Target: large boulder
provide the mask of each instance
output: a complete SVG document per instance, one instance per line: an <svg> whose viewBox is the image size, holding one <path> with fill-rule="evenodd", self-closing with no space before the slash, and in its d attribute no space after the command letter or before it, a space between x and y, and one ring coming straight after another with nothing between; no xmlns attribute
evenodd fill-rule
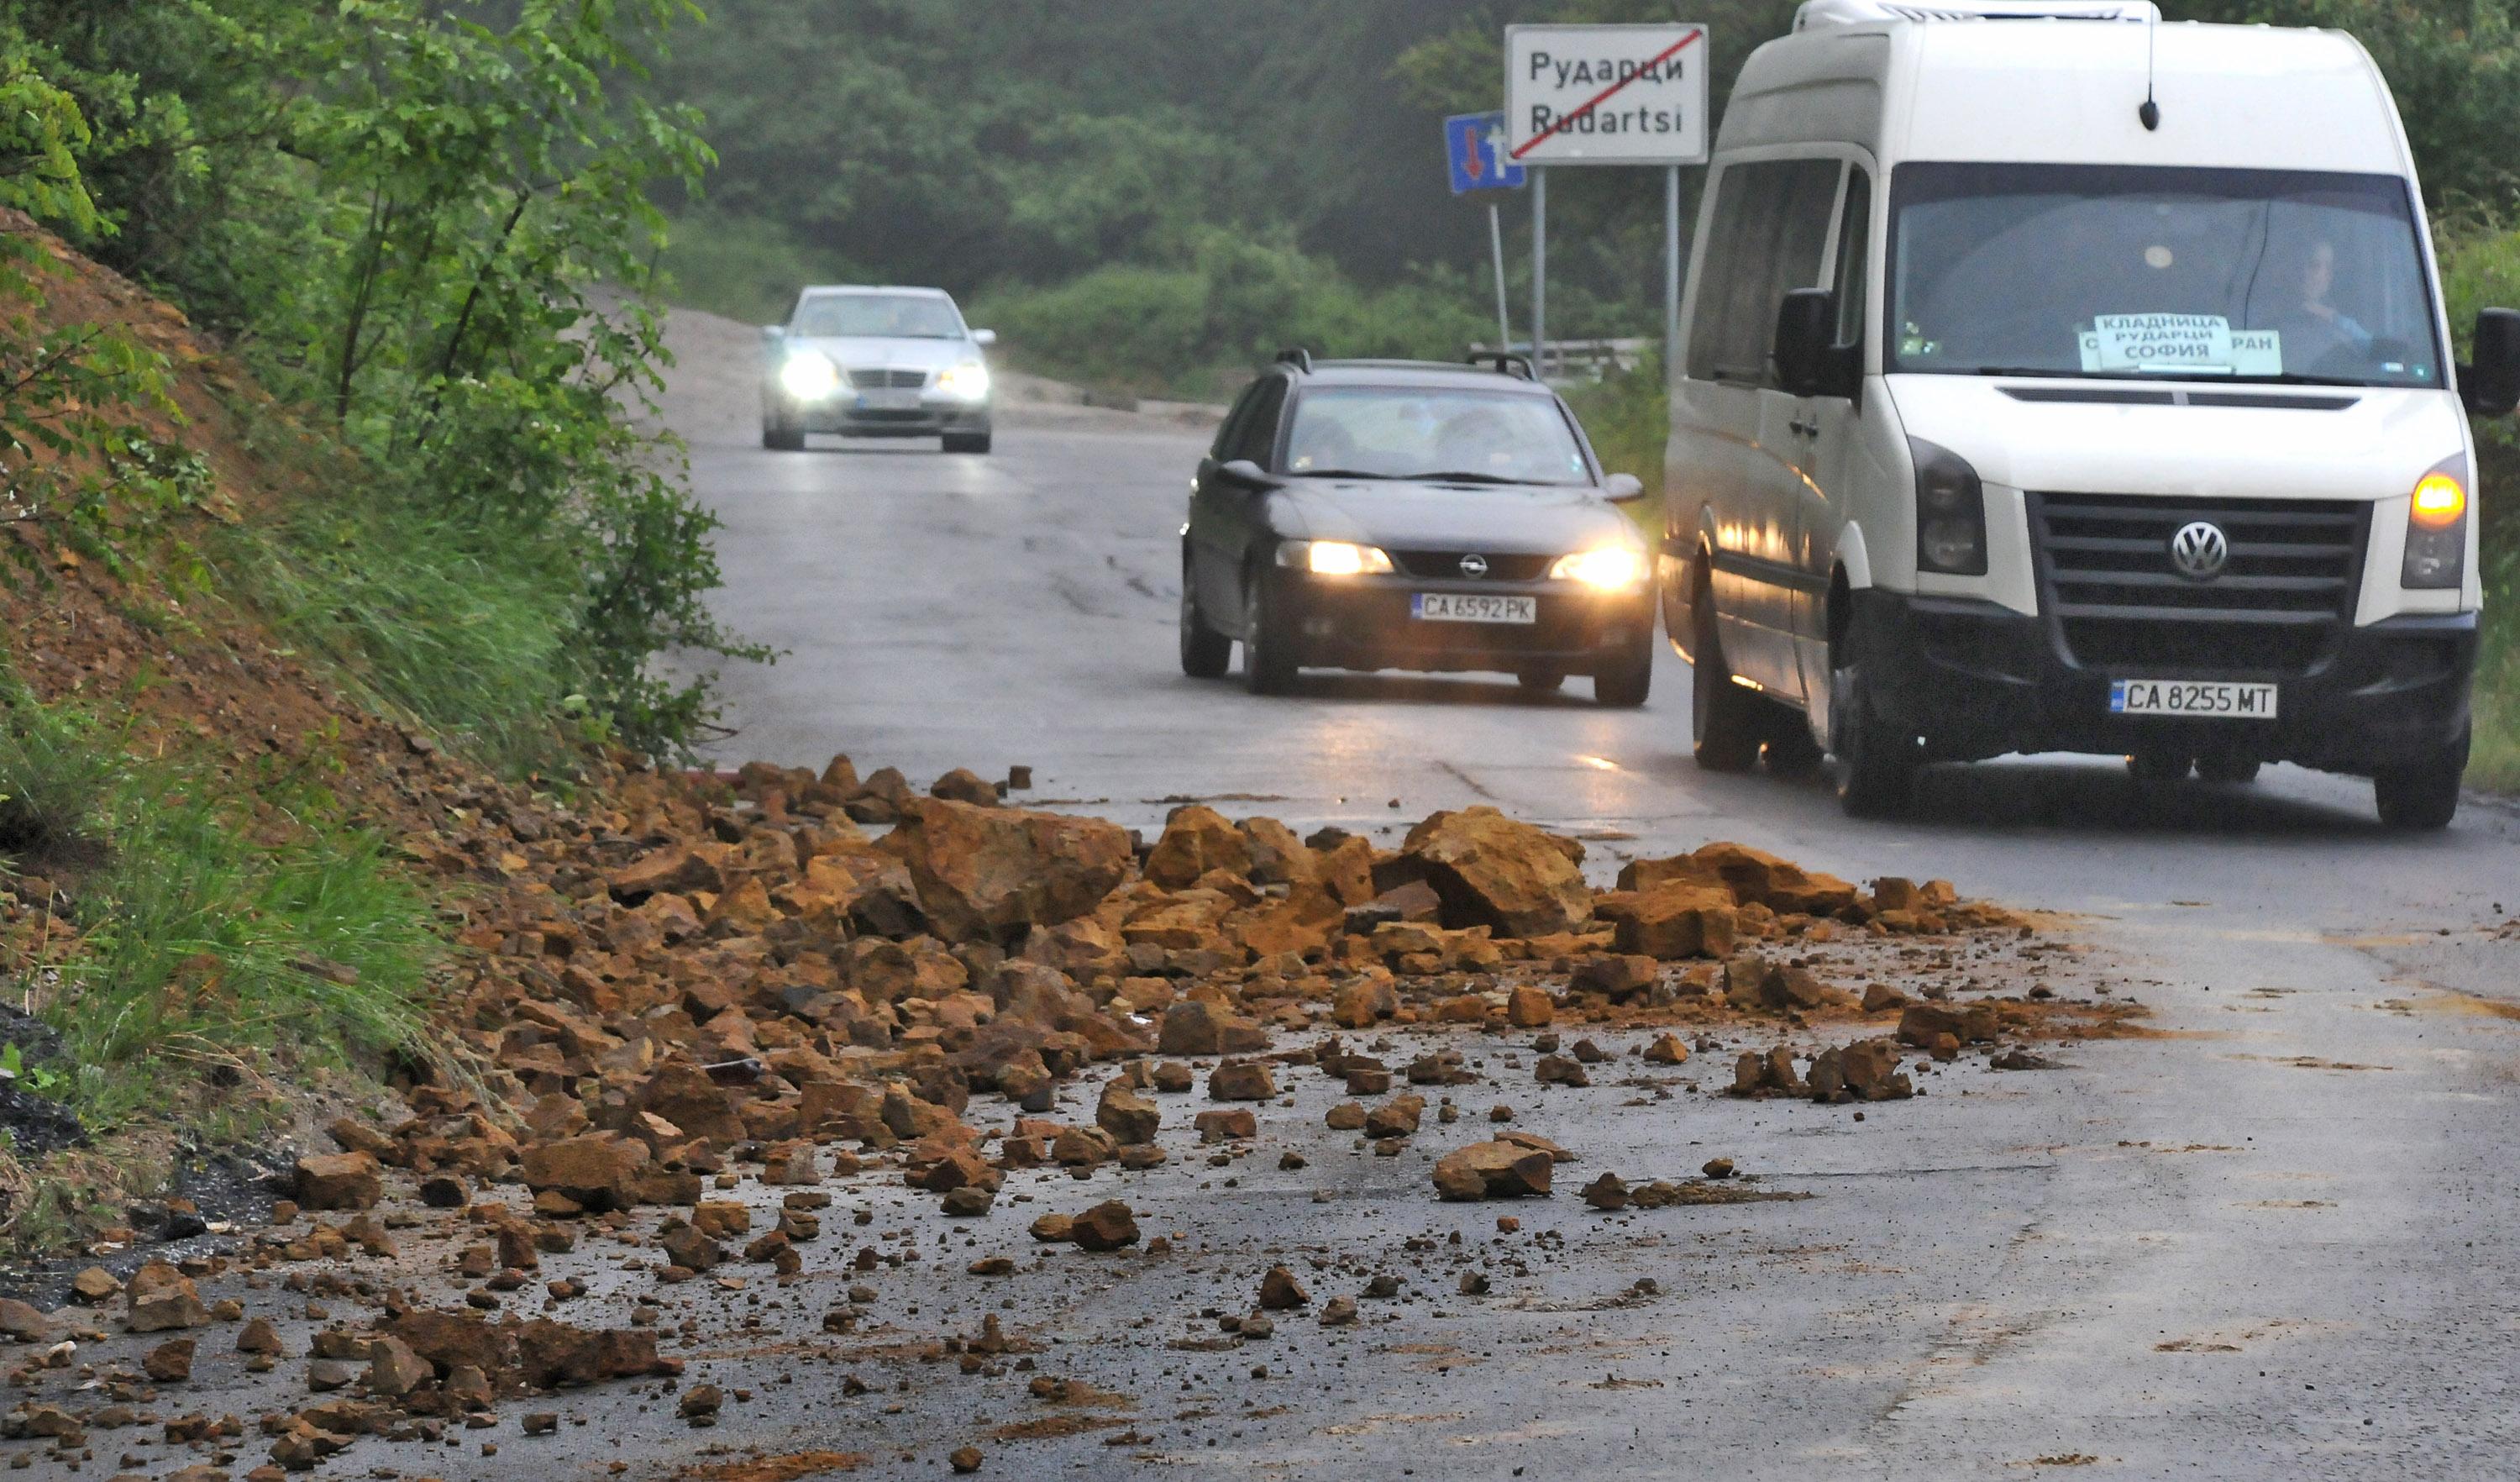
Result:
<svg viewBox="0 0 2520 1482"><path fill-rule="evenodd" d="M1175 809L1143 868L1147 878L1169 889L1186 889L1210 871L1221 869L1235 876L1248 876L1253 863L1249 837L1214 810L1203 805L1192 804Z"/></svg>
<svg viewBox="0 0 2520 1482"><path fill-rule="evenodd" d="M882 842L907 866L931 927L950 941L1019 941L1032 926L1058 924L1089 913L1124 879L1133 856L1127 831L1107 821L1003 808L985 808L946 800L910 798L901 803L899 826Z"/></svg>
<svg viewBox="0 0 2520 1482"><path fill-rule="evenodd" d="M1700 848L1690 857L1696 867L1719 877L1742 903L1758 903L1778 912L1826 916L1849 910L1857 904L1859 892L1851 882L1830 876L1810 872L1781 857L1733 842L1714 842Z"/></svg>
<svg viewBox="0 0 2520 1482"><path fill-rule="evenodd" d="M522 1175L528 1190L536 1193L555 1191L587 1209L600 1210L635 1203L634 1177L650 1157L645 1144L612 1134L595 1134L557 1140L527 1147L522 1160Z"/></svg>
<svg viewBox="0 0 2520 1482"><path fill-rule="evenodd" d="M296 1201L305 1209L333 1211L369 1209L382 1197L382 1187L379 1160L363 1150L332 1154L319 1154L299 1159L294 1168L293 1190Z"/></svg>
<svg viewBox="0 0 2520 1482"><path fill-rule="evenodd" d="M1594 904L1597 916L1614 924L1614 950L1663 960L1696 957L1724 958L1732 953L1737 931L1737 913L1732 892L1721 884L1712 885L1681 879L1668 880L1641 889L1603 893Z"/></svg>
<svg viewBox="0 0 2520 1482"><path fill-rule="evenodd" d="M1592 917L1592 897L1580 870L1581 846L1504 816L1494 808L1482 806L1455 812L1439 812L1414 828L1404 841L1402 853L1418 864L1443 903L1445 923L1454 927L1487 924L1501 937L1528 937L1574 930Z"/></svg>
<svg viewBox="0 0 2520 1482"><path fill-rule="evenodd" d="M1548 1150L1503 1140L1472 1145L1442 1156L1434 1167L1432 1178L1441 1199L1467 1200L1543 1195L1550 1194L1554 1160Z"/></svg>
<svg viewBox="0 0 2520 1482"><path fill-rule="evenodd" d="M1267 1034L1258 1022L1202 1001L1189 1000L1174 1004L1166 1011L1160 1023L1158 1048L1161 1054L1195 1056L1254 1054L1267 1048Z"/></svg>

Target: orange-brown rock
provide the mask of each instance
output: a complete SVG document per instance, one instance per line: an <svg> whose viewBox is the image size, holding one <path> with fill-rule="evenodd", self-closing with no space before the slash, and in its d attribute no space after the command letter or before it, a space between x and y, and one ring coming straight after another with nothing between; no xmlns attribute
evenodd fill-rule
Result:
<svg viewBox="0 0 2520 1482"><path fill-rule="evenodd" d="M939 799L913 799L900 806L900 824L882 843L906 863L931 927L951 941L1008 941L1038 925L1054 925L1090 913L1124 878L1132 859L1127 831L1107 821L1004 808L985 808Z"/></svg>
<svg viewBox="0 0 2520 1482"><path fill-rule="evenodd" d="M1726 957L1732 951L1738 930L1738 916L1732 890L1723 885L1670 879L1642 890L1603 893L1595 902L1595 914L1614 924L1613 948L1618 952L1647 956L1666 961L1693 957Z"/></svg>
<svg viewBox="0 0 2520 1482"><path fill-rule="evenodd" d="M1192 804L1176 808L1167 820L1163 832L1148 855L1143 871L1147 878L1170 889L1190 887L1211 870L1223 870L1235 876L1248 876L1252 864L1250 843L1244 832L1215 811L1203 805Z"/></svg>
<svg viewBox="0 0 2520 1482"><path fill-rule="evenodd" d="M302 1157L295 1166L294 1196L300 1207L316 1210L363 1210L373 1207L382 1195L381 1168L376 1158L363 1150Z"/></svg>
<svg viewBox="0 0 2520 1482"><path fill-rule="evenodd" d="M1551 1189L1553 1161L1550 1153L1518 1143L1500 1140L1472 1145L1442 1156L1435 1165L1432 1178L1440 1197L1449 1201L1549 1194Z"/></svg>
<svg viewBox="0 0 2520 1482"><path fill-rule="evenodd" d="M1437 813L1413 829L1403 843L1403 853L1425 869L1426 878L1443 900L1445 923L1458 927L1485 924L1502 936L1524 937L1573 929L1592 916L1592 899L1580 870L1581 845L1508 818L1492 807Z"/></svg>

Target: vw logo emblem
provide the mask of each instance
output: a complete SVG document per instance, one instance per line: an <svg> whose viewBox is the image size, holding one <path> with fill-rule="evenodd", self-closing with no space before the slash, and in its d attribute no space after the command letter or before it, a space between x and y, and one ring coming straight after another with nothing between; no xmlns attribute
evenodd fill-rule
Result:
<svg viewBox="0 0 2520 1482"><path fill-rule="evenodd" d="M2207 580L2219 575L2228 563L2229 553L2228 539L2220 527L2208 521L2194 521L2181 528L2170 542L2170 552L2174 564L2182 574L2196 580Z"/></svg>
<svg viewBox="0 0 2520 1482"><path fill-rule="evenodd" d="M1484 556L1474 553L1465 555L1459 561L1459 568L1465 577L1474 578L1484 577L1489 570L1489 562Z"/></svg>

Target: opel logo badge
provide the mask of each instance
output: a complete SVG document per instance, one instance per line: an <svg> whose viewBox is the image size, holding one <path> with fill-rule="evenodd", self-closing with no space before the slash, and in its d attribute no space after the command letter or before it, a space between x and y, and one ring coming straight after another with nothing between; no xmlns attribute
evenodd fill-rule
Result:
<svg viewBox="0 0 2520 1482"><path fill-rule="evenodd" d="M2194 521L2181 528L2170 542L2170 552L2174 564L2182 574L2195 580L2208 580L2220 574L2229 560L2229 548L2227 536L2219 526L2207 521Z"/></svg>
<svg viewBox="0 0 2520 1482"><path fill-rule="evenodd" d="M1489 562L1484 556L1474 553L1465 555L1459 561L1460 570L1466 578L1483 578L1489 570Z"/></svg>

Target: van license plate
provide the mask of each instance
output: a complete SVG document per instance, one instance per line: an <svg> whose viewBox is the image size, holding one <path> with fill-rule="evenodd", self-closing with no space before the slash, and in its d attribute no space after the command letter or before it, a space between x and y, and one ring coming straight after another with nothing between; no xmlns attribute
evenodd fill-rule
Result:
<svg viewBox="0 0 2520 1482"><path fill-rule="evenodd" d="M2258 684L2124 679L2113 681L2109 705L2112 714L2194 716L2272 720L2277 716L2278 686L2272 684Z"/></svg>
<svg viewBox="0 0 2520 1482"><path fill-rule="evenodd" d="M1413 617L1419 620L1531 625L1537 622L1536 598L1469 594L1413 593L1412 607Z"/></svg>

